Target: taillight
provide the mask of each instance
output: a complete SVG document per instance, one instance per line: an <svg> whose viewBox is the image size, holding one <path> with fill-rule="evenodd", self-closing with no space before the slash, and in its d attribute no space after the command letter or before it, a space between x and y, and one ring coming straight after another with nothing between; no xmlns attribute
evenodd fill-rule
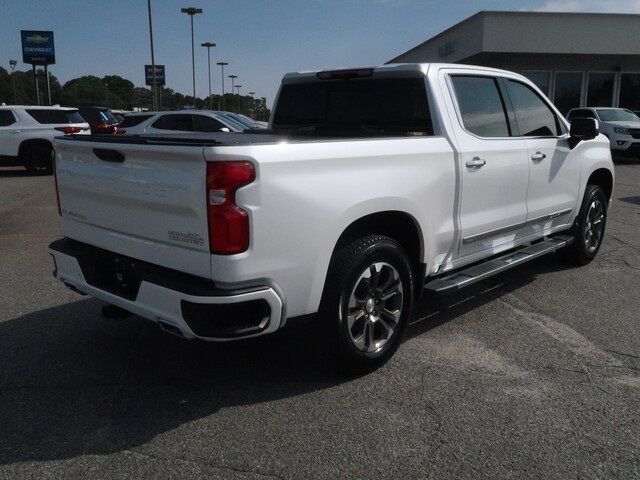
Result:
<svg viewBox="0 0 640 480"><path fill-rule="evenodd" d="M255 180L255 170L252 163L244 161L224 161L207 163L207 209L209 233L210 252L214 254L229 255L241 253L248 249L250 237L248 213L236 204L236 191L241 187L251 183Z"/></svg>
<svg viewBox="0 0 640 480"><path fill-rule="evenodd" d="M66 134L75 134L85 130L84 128L80 127L55 127L55 131L56 130L60 131Z"/></svg>

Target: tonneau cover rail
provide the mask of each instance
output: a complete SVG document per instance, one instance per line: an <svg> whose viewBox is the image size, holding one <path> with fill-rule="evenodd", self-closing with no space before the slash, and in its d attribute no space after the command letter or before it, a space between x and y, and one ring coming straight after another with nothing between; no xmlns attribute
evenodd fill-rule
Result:
<svg viewBox="0 0 640 480"><path fill-rule="evenodd" d="M158 137L108 135L67 135L55 137L56 140L83 142L94 142L116 144L151 145L164 145L187 146L204 147L221 145L221 142L212 139L194 138Z"/></svg>

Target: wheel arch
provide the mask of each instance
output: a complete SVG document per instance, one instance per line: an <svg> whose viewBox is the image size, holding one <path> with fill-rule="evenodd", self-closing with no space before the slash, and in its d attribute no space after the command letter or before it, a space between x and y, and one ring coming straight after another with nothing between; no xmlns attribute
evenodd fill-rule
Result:
<svg viewBox="0 0 640 480"><path fill-rule="evenodd" d="M364 215L350 222L343 230L334 244L329 263L324 275L323 288L320 299L324 299L327 291L327 284L331 274L331 268L337 251L343 246L361 237L374 234L387 236L398 242L407 253L416 279L416 287L422 285L420 279L424 278L426 267L423 261L425 250L424 236L420 224L416 218L408 212L400 210L383 210Z"/></svg>
<svg viewBox="0 0 640 480"><path fill-rule="evenodd" d="M19 146L18 152L18 156L22 159L27 149L33 146L45 146L49 148L53 149L53 145L51 141L47 139L37 138L33 138L29 139L26 139L21 142Z"/></svg>
<svg viewBox="0 0 640 480"><path fill-rule="evenodd" d="M596 168L590 175L587 181L587 185L597 185L601 187L605 192L608 201L610 202L613 191L613 186L614 182L613 173L609 169L605 168Z"/></svg>

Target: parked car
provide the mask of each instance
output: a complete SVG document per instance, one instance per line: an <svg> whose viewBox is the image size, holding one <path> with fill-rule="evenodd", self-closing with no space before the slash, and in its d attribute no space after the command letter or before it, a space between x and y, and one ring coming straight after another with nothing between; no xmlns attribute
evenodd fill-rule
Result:
<svg viewBox="0 0 640 480"><path fill-rule="evenodd" d="M200 132L205 133L236 132L243 131L243 127L216 112L203 110L184 110L169 112L155 112L149 117L149 112L130 114L125 117L125 125L122 125L118 133L129 135L166 135L170 132ZM139 118L147 116L138 123ZM133 125L128 125L132 122L137 122Z"/></svg>
<svg viewBox="0 0 640 480"><path fill-rule="evenodd" d="M617 153L638 156L640 155L640 117L630 110L619 108L588 108L573 109L568 112L567 117L570 121L575 118L593 118L599 120L599 129L610 141L611 150Z"/></svg>
<svg viewBox="0 0 640 480"><path fill-rule="evenodd" d="M2 105L0 109L0 166L23 166L32 173L52 173L52 142L54 137L66 134L89 134L89 126L80 115L77 109L57 106L8 106Z"/></svg>
<svg viewBox="0 0 640 480"><path fill-rule="evenodd" d="M298 316L325 322L327 351L335 352L342 367L362 372L384 363L398 347L416 297L423 292L446 294L556 250L579 266L594 259L603 240L615 174L608 142L593 119L576 118L570 125L532 82L516 73L473 66L437 64L401 64L372 68L287 74L283 79L269 130L259 133L181 137L76 137L55 140L61 238L50 245L58 279L74 289L158 323L163 329L185 338L228 340L270 334Z"/></svg>
<svg viewBox="0 0 640 480"><path fill-rule="evenodd" d="M118 125L118 120L107 107L101 107L91 106L89 107L83 107L79 108L80 113L85 120L89 123L92 134L112 134L116 132Z"/></svg>

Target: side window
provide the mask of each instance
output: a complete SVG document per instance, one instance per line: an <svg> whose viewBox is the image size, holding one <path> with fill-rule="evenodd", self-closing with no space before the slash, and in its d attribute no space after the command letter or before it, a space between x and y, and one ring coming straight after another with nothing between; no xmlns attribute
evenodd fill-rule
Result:
<svg viewBox="0 0 640 480"><path fill-rule="evenodd" d="M193 130L197 132L220 132L225 126L220 122L213 118L203 115L193 115L194 126Z"/></svg>
<svg viewBox="0 0 640 480"><path fill-rule="evenodd" d="M478 76L451 76L464 126L470 132L482 137L506 137L510 136L506 113L497 82L494 78Z"/></svg>
<svg viewBox="0 0 640 480"><path fill-rule="evenodd" d="M521 136L554 136L559 134L559 125L555 115L545 102L529 87L519 82L505 79L506 89L514 109L519 132Z"/></svg>
<svg viewBox="0 0 640 480"><path fill-rule="evenodd" d="M177 131L193 131L193 127L192 116L187 114L170 114L162 116L152 124L152 128Z"/></svg>
<svg viewBox="0 0 640 480"><path fill-rule="evenodd" d="M17 121L16 120L12 112L8 110L0 110L0 127L4 127L9 126L15 123Z"/></svg>

